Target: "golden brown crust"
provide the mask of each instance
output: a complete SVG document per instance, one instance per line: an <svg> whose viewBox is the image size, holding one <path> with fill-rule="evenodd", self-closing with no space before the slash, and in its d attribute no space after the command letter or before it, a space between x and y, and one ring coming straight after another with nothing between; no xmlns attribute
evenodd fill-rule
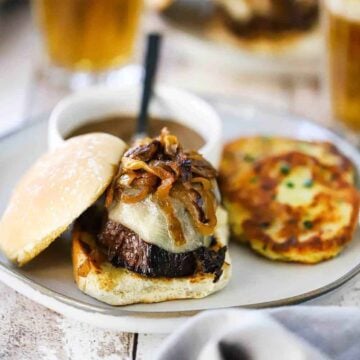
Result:
<svg viewBox="0 0 360 360"><path fill-rule="evenodd" d="M341 153L335 145L329 142L321 141L307 141L276 137L256 136L254 137L239 138L228 143L224 146L220 168L220 179L223 183L223 187L232 186L232 183L236 184L237 178L246 170L252 168L254 162L259 161L269 156L280 155L288 152L295 151L300 152L315 157L320 163L331 167L333 171L341 172L341 176L353 185L355 177L355 170L351 161Z"/></svg>
<svg viewBox="0 0 360 360"><path fill-rule="evenodd" d="M259 151L258 160L254 159L251 163L244 161L243 154L238 158L231 147L239 149L239 142L227 145L221 169L221 186L226 207L229 211L230 225L233 237L242 242L248 242L253 249L265 256L275 260L296 261L307 263L315 263L337 255L351 239L356 227L359 210L359 196L357 191L347 180L346 171L353 171L351 163L331 145L326 145L328 151L336 155L341 165L323 165L317 158L295 151L275 156L265 157ZM229 176L229 165L233 159L232 165L233 173Z"/></svg>

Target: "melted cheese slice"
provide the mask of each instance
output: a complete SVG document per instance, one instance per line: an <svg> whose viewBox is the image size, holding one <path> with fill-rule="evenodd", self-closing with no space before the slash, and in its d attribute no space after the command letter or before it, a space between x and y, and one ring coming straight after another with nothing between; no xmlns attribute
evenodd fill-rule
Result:
<svg viewBox="0 0 360 360"><path fill-rule="evenodd" d="M181 253L195 250L202 246L209 246L211 241L211 236L203 236L197 232L193 225L189 215L180 201L172 199L173 204L177 218L181 220L182 228L186 242L181 245L177 245L171 235L168 229L169 228L165 214L153 199L152 194L139 203L130 204L119 202L114 207L109 210L109 218L121 224L130 229L140 236L141 239L148 243L153 244L167 251L174 253ZM219 207L216 214L219 215Z"/></svg>

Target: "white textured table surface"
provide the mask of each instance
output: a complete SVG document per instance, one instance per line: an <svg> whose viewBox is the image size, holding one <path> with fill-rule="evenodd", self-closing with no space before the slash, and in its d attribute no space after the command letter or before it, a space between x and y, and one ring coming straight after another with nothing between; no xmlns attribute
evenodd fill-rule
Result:
<svg viewBox="0 0 360 360"><path fill-rule="evenodd" d="M0 359L146 359L151 359L151 354L159 345L165 336L158 335L132 334L101 330L63 317L23 297L0 283ZM310 79L279 78L275 79L257 77L253 74L235 74L229 77L223 77L221 71L208 71L207 66L193 67L192 61L177 50L178 36L169 30L164 50L163 61L160 74L160 79L172 84L204 92L232 96L245 96L260 103L269 103L273 106L302 114L326 123L326 112L322 104L318 81ZM27 6L8 9L0 19L0 133L19 124L26 118L50 110L56 101L63 95L63 91L48 88L36 75L34 68L35 59L34 50L34 36ZM360 306L360 275L339 289L312 301L307 304L327 305Z"/></svg>

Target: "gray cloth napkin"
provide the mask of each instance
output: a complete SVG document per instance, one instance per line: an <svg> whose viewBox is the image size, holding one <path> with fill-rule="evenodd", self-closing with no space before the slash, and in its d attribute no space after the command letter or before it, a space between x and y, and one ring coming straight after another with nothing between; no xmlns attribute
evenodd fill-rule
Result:
<svg viewBox="0 0 360 360"><path fill-rule="evenodd" d="M218 310L204 312L192 318L166 339L156 354L154 359L161 360L231 360L235 359L248 360L321 360L329 359L344 360L360 360L360 309L354 308L297 306L263 310L244 310L240 309Z"/></svg>

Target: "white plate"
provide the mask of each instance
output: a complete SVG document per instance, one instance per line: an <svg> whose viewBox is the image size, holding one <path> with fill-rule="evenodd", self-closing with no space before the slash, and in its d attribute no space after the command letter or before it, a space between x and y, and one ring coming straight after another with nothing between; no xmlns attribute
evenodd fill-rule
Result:
<svg viewBox="0 0 360 360"><path fill-rule="evenodd" d="M156 304L144 304L115 308L99 302L81 293L74 284L71 265L69 239L65 236L57 241L26 267L19 269L15 267L0 254L0 280L24 295L62 314L103 327L132 332L170 332L188 317L200 310L234 306L263 307L295 303L317 296L337 287L355 275L360 269L360 237L357 233L355 238L339 257L315 266L271 262L254 254L246 248L235 244L230 246L233 265L233 277L226 289L205 299L175 301ZM235 105L230 103L216 104L224 120L226 139L253 134L278 135L308 139L320 139L332 141L348 156L360 170L360 156L357 150L336 134L311 122L288 115L264 110L257 110L252 106L238 101ZM2 213L13 187L23 172L46 147L46 119L38 121L22 130L0 140L0 213Z"/></svg>

